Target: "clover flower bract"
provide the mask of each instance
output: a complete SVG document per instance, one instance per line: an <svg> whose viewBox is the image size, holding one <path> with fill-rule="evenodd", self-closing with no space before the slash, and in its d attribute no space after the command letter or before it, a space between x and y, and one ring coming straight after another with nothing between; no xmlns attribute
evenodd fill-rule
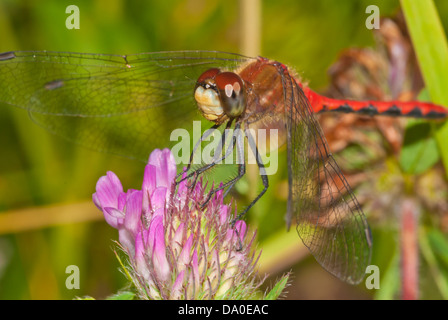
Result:
<svg viewBox="0 0 448 320"><path fill-rule="evenodd" d="M120 180L112 171L98 180L93 199L95 204L103 212L106 222L119 231L119 244L130 260L125 272L129 275L141 299L248 299L253 297L261 281L257 281L254 266L259 256L251 248L255 235L248 237L245 221L238 221L232 226L231 206L223 203L223 191L217 191L203 208L202 205L207 197L206 188L200 180L192 187L186 179L175 186L176 168L174 157L169 149L153 151L146 166L141 190L131 189L124 193Z"/></svg>

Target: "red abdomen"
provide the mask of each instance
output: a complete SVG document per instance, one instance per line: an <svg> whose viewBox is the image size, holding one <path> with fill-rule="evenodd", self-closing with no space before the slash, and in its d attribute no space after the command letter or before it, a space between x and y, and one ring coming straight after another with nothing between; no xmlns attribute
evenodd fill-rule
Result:
<svg viewBox="0 0 448 320"><path fill-rule="evenodd" d="M399 101L364 101L342 100L328 98L320 95L308 88L303 88L304 92L311 104L312 108L315 113L326 112L333 112L354 113L368 115L372 116L376 115L397 116L434 119L442 119L448 117L448 109L438 105L426 102L412 101L407 102Z"/></svg>

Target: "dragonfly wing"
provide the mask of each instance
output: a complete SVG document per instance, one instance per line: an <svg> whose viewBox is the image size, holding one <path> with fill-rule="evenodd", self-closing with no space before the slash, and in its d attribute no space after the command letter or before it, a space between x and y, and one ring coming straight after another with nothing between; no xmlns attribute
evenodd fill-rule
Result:
<svg viewBox="0 0 448 320"><path fill-rule="evenodd" d="M196 81L200 74L209 68L219 67L231 71L249 58L233 54L201 51L182 51L180 52L164 52L122 56L118 55L90 54L51 52L13 52L0 54L0 101L26 109L35 122L52 132L69 140L96 150L121 155L146 161L151 148L171 146L170 135L173 130L179 128L188 129L192 128L192 120L202 120L193 98L193 92Z"/></svg>
<svg viewBox="0 0 448 320"><path fill-rule="evenodd" d="M341 171L330 152L321 128L314 116L308 100L294 78L287 74L283 77L285 91L288 133L289 191L288 214L296 213L298 234L319 263L328 271L342 280L352 284L357 284L364 278L366 268L370 261L372 240L369 227L361 208Z"/></svg>

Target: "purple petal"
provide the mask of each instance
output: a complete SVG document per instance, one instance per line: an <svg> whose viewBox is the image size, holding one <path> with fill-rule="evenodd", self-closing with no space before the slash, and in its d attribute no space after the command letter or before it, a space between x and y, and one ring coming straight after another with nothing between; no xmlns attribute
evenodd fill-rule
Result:
<svg viewBox="0 0 448 320"><path fill-rule="evenodd" d="M152 194L150 200L151 198L151 208L154 212L155 211L162 208L164 210L165 210L167 201L168 201L167 196L168 189L165 187L157 187Z"/></svg>
<svg viewBox="0 0 448 320"><path fill-rule="evenodd" d="M170 191L171 187L171 186L175 179L177 171L175 159L170 149L167 148L163 150L163 156L166 167L165 172L167 179L167 186Z"/></svg>
<svg viewBox="0 0 448 320"><path fill-rule="evenodd" d="M219 210L219 212L220 224L222 225L226 223L229 216L230 206L224 205L222 205Z"/></svg>
<svg viewBox="0 0 448 320"><path fill-rule="evenodd" d="M118 197L118 208L120 211L124 211L126 204L127 193L123 193L125 192L121 193L120 194Z"/></svg>
<svg viewBox="0 0 448 320"><path fill-rule="evenodd" d="M213 198L214 201L220 201L222 204L222 199L224 190L222 189L220 190L219 190L216 192L214 197ZM221 188L223 184L221 182L220 186Z"/></svg>
<svg viewBox="0 0 448 320"><path fill-rule="evenodd" d="M156 187L156 176L157 168L153 165L148 163L145 167L144 176L142 186L142 190L150 195Z"/></svg>
<svg viewBox="0 0 448 320"><path fill-rule="evenodd" d="M102 208L107 207L111 207L118 208L118 199L119 195L123 192L123 188L119 179L113 172L109 171L106 176L101 176L96 185L96 195L95 197L96 201Z"/></svg>
<svg viewBox="0 0 448 320"><path fill-rule="evenodd" d="M233 229L229 229L227 232L225 240L228 241L233 241L233 243L235 243L239 241L237 235L238 235L241 242L244 240L246 232L246 224L243 220L239 220L235 223L235 227Z"/></svg>
<svg viewBox="0 0 448 320"><path fill-rule="evenodd" d="M166 256L165 237L163 225L159 224L156 229L154 240L153 252L152 259L156 273L158 277L161 281L168 281L170 274L170 267Z"/></svg>
<svg viewBox="0 0 448 320"><path fill-rule="evenodd" d="M155 165L153 166L158 167L159 165L160 159L162 154L162 150L158 149L154 149L151 153L148 160L148 164Z"/></svg>
<svg viewBox="0 0 448 320"><path fill-rule="evenodd" d="M151 203L150 198L156 187L156 173L157 169L154 165L148 164L145 168L144 177L142 186L143 196L143 209L144 215L148 220L151 219L152 210L151 209Z"/></svg>
<svg viewBox="0 0 448 320"><path fill-rule="evenodd" d="M244 240L246 233L247 226L245 222L242 220L238 220L235 224L235 228L238 232L238 234L242 242Z"/></svg>
<svg viewBox="0 0 448 320"><path fill-rule="evenodd" d="M183 195L188 191L187 184L187 179L186 179L179 183L177 190L177 194L182 196ZM186 168L185 166L183 169L182 179L186 178L187 174L186 171L185 173Z"/></svg>
<svg viewBox="0 0 448 320"><path fill-rule="evenodd" d="M118 229L122 227L124 221L125 215L124 213L117 209L113 207L103 207L103 212L105 219L108 224L114 228Z"/></svg>
<svg viewBox="0 0 448 320"><path fill-rule="evenodd" d="M101 204L99 199L96 193L95 192L92 196L92 199L94 203L99 210L102 210Z"/></svg>
<svg viewBox="0 0 448 320"><path fill-rule="evenodd" d="M145 259L146 245L148 238L148 230L143 229L138 232L135 238L135 257L137 262L143 260L141 259Z"/></svg>
<svg viewBox="0 0 448 320"><path fill-rule="evenodd" d="M175 232L175 233L172 239L172 244L171 244L175 253L176 254L180 252L181 252L183 239L184 239L185 227L185 223L181 223Z"/></svg>
<svg viewBox="0 0 448 320"><path fill-rule="evenodd" d="M142 230L137 233L135 240L135 256L137 271L143 276L146 281L151 281L151 284L152 283L146 260L146 245L148 238L148 231L146 230Z"/></svg>
<svg viewBox="0 0 448 320"><path fill-rule="evenodd" d="M155 186L157 186L161 184L162 179L161 164L162 150L158 149L156 149L149 155L148 165L152 165L155 169L155 173L152 174L155 176Z"/></svg>
<svg viewBox="0 0 448 320"><path fill-rule="evenodd" d="M176 174L176 166L175 159L173 155L169 149L160 150L156 148L150 155L148 163L156 167L156 182L157 186L162 186L167 188L170 190L171 186L174 181Z"/></svg>
<svg viewBox="0 0 448 320"><path fill-rule="evenodd" d="M152 255L154 248L155 239L156 235L156 231L159 225L162 225L163 228L163 217L161 216L155 216L150 222L148 230L147 247L147 251L149 255Z"/></svg>
<svg viewBox="0 0 448 320"><path fill-rule="evenodd" d="M181 271L178 275L173 285L170 299L173 300L178 300L181 298L182 292L183 283L184 281L185 271Z"/></svg>
<svg viewBox="0 0 448 320"><path fill-rule="evenodd" d="M126 199L127 201L128 197L134 193L139 192L141 192L141 190L135 189L130 188L132 189L128 189L125 195L126 195Z"/></svg>
<svg viewBox="0 0 448 320"><path fill-rule="evenodd" d="M192 271L193 277L195 285L195 288L199 288L199 273L198 258L197 251L195 250L192 257L192 263L191 261Z"/></svg>
<svg viewBox="0 0 448 320"><path fill-rule="evenodd" d="M135 190L130 193L128 191L128 198L126 202L126 212L125 216L124 223L125 228L129 231L133 238L140 229L142 224L141 222L142 206L142 191L137 191Z"/></svg>
<svg viewBox="0 0 448 320"><path fill-rule="evenodd" d="M119 232L119 241L122 246L127 250L128 254L132 257L134 257L135 253L135 236L131 234L128 230L124 228L120 228L118 232Z"/></svg>
<svg viewBox="0 0 448 320"><path fill-rule="evenodd" d="M193 234L191 234L184 245L180 254L178 258L177 264L178 270L185 270L188 265L189 265L191 257L191 251L193 240Z"/></svg>

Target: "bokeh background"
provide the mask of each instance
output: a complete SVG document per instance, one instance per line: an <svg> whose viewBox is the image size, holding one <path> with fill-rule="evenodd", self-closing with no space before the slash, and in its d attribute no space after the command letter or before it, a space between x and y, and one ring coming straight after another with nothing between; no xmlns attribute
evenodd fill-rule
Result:
<svg viewBox="0 0 448 320"><path fill-rule="evenodd" d="M373 4L380 8L382 16L395 16L399 11L400 1L348 0L263 0L253 7L245 8L249 1L172 0L168 1L80 0L46 0L40 1L0 0L0 52L16 50L42 50L121 54L173 50L216 50L269 57L291 66L317 91L326 91L331 83L327 72L346 48L374 48L376 44L373 33L365 27L366 7ZM0 299L72 299L76 296L90 295L101 300L125 286L125 277L118 271L119 265L112 250L118 233L106 224L91 201L97 179L108 170L116 172L125 188L139 188L144 167L141 163L99 153L69 144L35 125L23 111L0 103ZM363 284L355 287L341 282L324 271L306 251L294 229L287 233L282 219L286 210L287 184L286 166L272 179L269 191L247 216L252 226L258 229L259 248L263 250L259 272L271 274L266 284L271 284L283 273L292 271L291 284L285 299L387 299L400 298L400 225L396 210L384 211L372 205L364 209L373 229L375 243L372 260L381 269L381 290L367 290ZM436 216L422 212L419 221L424 231L418 268L421 276L419 283L419 298L447 299L448 242L442 224L446 210L445 173L438 163L442 179ZM402 176L396 154L382 154L381 148L388 149L387 145L378 142L384 171L380 177ZM238 205L247 205L256 189L247 187L257 181L253 169L237 187ZM80 290L68 290L65 286L67 265L78 265L81 273ZM80 8L80 30L67 30L65 8L73 3ZM448 28L448 1L435 1L444 29ZM357 172L370 171L369 162L360 162ZM371 197L388 195L387 183L381 192L371 191ZM351 129L350 134L356 135L364 129L360 125L359 132ZM357 175L365 181L373 177L366 175ZM405 175L412 186L413 175ZM368 190L359 188L360 198ZM436 183L429 178L428 186ZM351 157L345 153L342 160Z"/></svg>

